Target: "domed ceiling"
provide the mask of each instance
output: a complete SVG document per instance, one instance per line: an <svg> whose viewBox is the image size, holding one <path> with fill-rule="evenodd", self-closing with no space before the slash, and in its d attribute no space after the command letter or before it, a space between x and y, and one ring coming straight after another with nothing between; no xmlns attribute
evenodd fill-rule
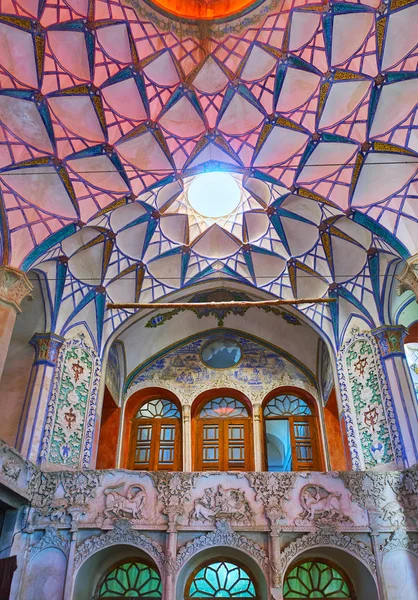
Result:
<svg viewBox="0 0 418 600"><path fill-rule="evenodd" d="M373 0L353 3L259 2L236 17L201 26L167 18L144 1L100 0L3 0L0 21L0 166L2 246L3 262L27 270L33 267L47 275L51 308L51 327L59 333L78 321L88 322L100 346L133 311L106 309L106 302L154 301L192 284L226 279L287 299L330 295L338 300L333 306L314 304L301 309L337 346L348 318L355 313L374 327L388 318L384 313L385 276L393 264L417 252L418 82L418 2L394 0L390 5ZM189 201L189 187L201 171L229 171L240 189L240 203L230 214L214 220L198 213Z"/></svg>

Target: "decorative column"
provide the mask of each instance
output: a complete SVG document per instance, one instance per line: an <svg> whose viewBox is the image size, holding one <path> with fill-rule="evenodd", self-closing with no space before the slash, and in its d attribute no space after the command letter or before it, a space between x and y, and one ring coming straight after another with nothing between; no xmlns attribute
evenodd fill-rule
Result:
<svg viewBox="0 0 418 600"><path fill-rule="evenodd" d="M53 333L37 334L28 342L35 348L35 357L30 376L17 438L17 446L21 453L30 461L36 462L38 458L41 440L49 398L51 393L52 383L60 349L65 339Z"/></svg>
<svg viewBox="0 0 418 600"><path fill-rule="evenodd" d="M398 295L402 295L405 291L410 290L415 294L416 300L418 303L418 254L409 259L405 264L403 271L396 277L400 283L397 290Z"/></svg>
<svg viewBox="0 0 418 600"><path fill-rule="evenodd" d="M33 287L25 273L17 269L7 266L0 266L0 380L2 374L13 330L17 315L21 312L20 305L22 301L33 289Z"/></svg>
<svg viewBox="0 0 418 600"><path fill-rule="evenodd" d="M415 392L404 350L404 340L407 334L407 329L402 326L388 326L384 325L374 330L373 333L378 344L383 366L386 374L389 391L393 402L395 417L403 447L405 467L411 466L417 462L418 458L418 410Z"/></svg>
<svg viewBox="0 0 418 600"><path fill-rule="evenodd" d="M177 551L177 518L179 515L178 506L168 506L165 512L168 517L168 525L166 533L166 543L165 566L165 576L164 580L165 584L163 590L163 600L171 600L176 597L175 587L176 581L175 582L176 574L175 562Z"/></svg>
<svg viewBox="0 0 418 600"><path fill-rule="evenodd" d="M182 405L183 427L183 472L192 472L192 446L191 421L190 419L191 409L190 405Z"/></svg>
<svg viewBox="0 0 418 600"><path fill-rule="evenodd" d="M376 575L379 593L381 600L389 600L388 598L384 581L384 578L382 566L382 558L380 550L378 541L379 535L378 531L377 531L372 528L370 534L373 552L375 557L376 567Z"/></svg>
<svg viewBox="0 0 418 600"><path fill-rule="evenodd" d="M280 534L281 530L278 522L283 516L283 511L278 507L266 509L266 515L270 523L269 544L269 555L270 573L272 597L276 600L282 600L283 596L283 585L281 569L281 551Z"/></svg>
<svg viewBox="0 0 418 600"><path fill-rule="evenodd" d="M253 424L254 446L254 467L255 471L263 471L263 463L262 458L263 454L262 449L262 427L261 418L262 408L261 404L257 403L253 405Z"/></svg>

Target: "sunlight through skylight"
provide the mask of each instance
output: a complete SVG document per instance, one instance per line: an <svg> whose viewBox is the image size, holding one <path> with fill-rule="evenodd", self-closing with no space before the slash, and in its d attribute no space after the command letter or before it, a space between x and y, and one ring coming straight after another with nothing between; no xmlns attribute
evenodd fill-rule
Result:
<svg viewBox="0 0 418 600"><path fill-rule="evenodd" d="M238 183L231 174L222 172L208 172L196 176L191 183L188 192L188 199L191 205L197 212L206 217L215 218L226 216L236 209L240 201L241 191Z"/></svg>

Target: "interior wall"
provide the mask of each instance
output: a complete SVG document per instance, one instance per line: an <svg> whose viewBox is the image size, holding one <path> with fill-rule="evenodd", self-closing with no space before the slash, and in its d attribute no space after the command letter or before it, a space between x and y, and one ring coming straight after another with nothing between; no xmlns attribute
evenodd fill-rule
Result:
<svg viewBox="0 0 418 600"><path fill-rule="evenodd" d="M14 447L16 439L27 387L35 354L34 349L29 343L34 333L45 333L45 313L41 287L38 276L32 272L28 275L34 287L32 295L24 298L21 304L21 313L17 315L16 321L9 347L1 380L0 409L1 416L0 423L0 438Z"/></svg>
<svg viewBox="0 0 418 600"><path fill-rule="evenodd" d="M112 395L106 385L105 390L101 418L100 433L97 456L96 469L111 469L116 467L116 459L119 431L121 410L117 405Z"/></svg>
<svg viewBox="0 0 418 600"><path fill-rule="evenodd" d="M348 470L347 463L341 426L343 422L339 418L335 387L331 392L331 393L323 412L325 425L326 435L328 442L328 448L331 470L338 471Z"/></svg>

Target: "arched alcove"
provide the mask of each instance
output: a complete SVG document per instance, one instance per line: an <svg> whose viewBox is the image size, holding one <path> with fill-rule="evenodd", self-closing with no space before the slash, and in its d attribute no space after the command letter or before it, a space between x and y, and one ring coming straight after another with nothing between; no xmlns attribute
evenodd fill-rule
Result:
<svg viewBox="0 0 418 600"><path fill-rule="evenodd" d="M379 600L379 596L376 582L369 568L361 561L351 554L339 548L321 546L319 547L311 548L297 555L295 559L287 568L285 578L287 574L291 572L294 565L314 559L319 560L323 559L340 568L343 573L347 576L352 586L355 600Z"/></svg>
<svg viewBox="0 0 418 600"><path fill-rule="evenodd" d="M113 566L125 560L135 559L140 562L142 561L151 566L155 571L161 575L158 567L149 555L138 547L126 544L120 544L107 547L93 554L83 563L76 573L73 594L73 598L79 600L90 600L94 598L98 586L106 574Z"/></svg>
<svg viewBox="0 0 418 600"><path fill-rule="evenodd" d="M222 561L227 561L237 565L242 565L247 573L250 575L255 584L258 594L257 598L261 600L269 600L267 575L253 557L242 551L232 547L222 546L217 546L202 551L192 556L185 564L179 573L177 581L176 592L176 600L184 600L186 587L192 575L197 572L202 566Z"/></svg>

